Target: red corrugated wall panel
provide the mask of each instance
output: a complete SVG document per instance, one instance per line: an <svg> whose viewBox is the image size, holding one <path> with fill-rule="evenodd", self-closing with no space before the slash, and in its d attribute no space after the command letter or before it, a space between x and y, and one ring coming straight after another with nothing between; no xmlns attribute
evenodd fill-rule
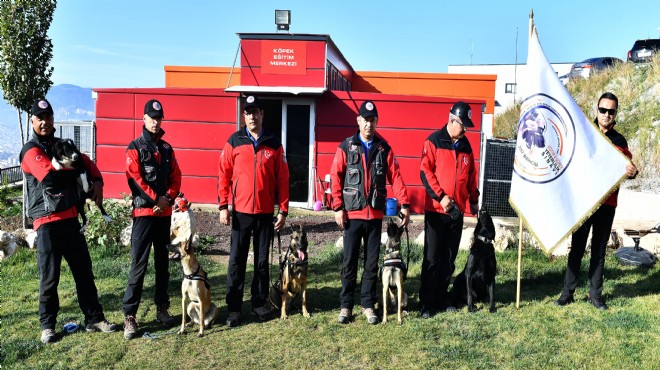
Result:
<svg viewBox="0 0 660 370"><path fill-rule="evenodd" d="M217 203L217 163L221 150L229 136L236 130L237 104L237 94L224 92L220 89L182 89L170 88L138 89L94 89L97 93L96 112L97 142L96 155L97 164L103 175L105 184L104 195L108 197L119 198L121 193L130 193L125 173L125 153L129 142L142 133L142 120L144 104L151 99L159 99L163 105L165 117L162 128L166 132L164 139L173 146L183 175L182 190L190 201L200 203Z"/></svg>

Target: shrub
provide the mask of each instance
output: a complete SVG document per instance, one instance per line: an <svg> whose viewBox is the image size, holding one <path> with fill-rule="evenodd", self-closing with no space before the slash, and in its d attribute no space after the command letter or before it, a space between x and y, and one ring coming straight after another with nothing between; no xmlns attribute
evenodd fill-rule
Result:
<svg viewBox="0 0 660 370"><path fill-rule="evenodd" d="M131 197L123 192L122 194L123 200L118 201L114 200L105 200L104 206L108 215L112 218L112 222L106 223L99 210L94 204L87 213L88 219L88 227L84 234L91 249L95 249L103 255L108 256L113 256L119 254L122 247L120 239L121 233L129 224L131 220Z"/></svg>

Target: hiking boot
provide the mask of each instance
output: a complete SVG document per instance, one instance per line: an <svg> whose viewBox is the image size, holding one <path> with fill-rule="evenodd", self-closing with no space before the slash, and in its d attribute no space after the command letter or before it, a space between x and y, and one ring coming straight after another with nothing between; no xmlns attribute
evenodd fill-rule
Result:
<svg viewBox="0 0 660 370"><path fill-rule="evenodd" d="M176 319L170 315L168 311L169 305L167 304L164 304L157 306L157 312L156 321L163 324L163 325L168 327L173 325L176 323Z"/></svg>
<svg viewBox="0 0 660 370"><path fill-rule="evenodd" d="M252 313L257 316L257 318L261 321L266 321L270 318L271 314L271 310L265 306L261 306L256 308L252 310Z"/></svg>
<svg viewBox="0 0 660 370"><path fill-rule="evenodd" d="M375 325L378 321L378 319L375 313L373 308L365 308L367 309L363 309L363 313L366 318L367 318L369 324Z"/></svg>
<svg viewBox="0 0 660 370"><path fill-rule="evenodd" d="M430 308L426 306L422 306L420 310L420 317L423 319L428 319L432 317L433 315L433 314Z"/></svg>
<svg viewBox="0 0 660 370"><path fill-rule="evenodd" d="M596 308L600 310L606 310L609 308L608 307L602 298L592 297L594 298L588 297L587 298L587 302L591 304Z"/></svg>
<svg viewBox="0 0 660 370"><path fill-rule="evenodd" d="M347 324L350 322L352 315L352 310L349 308L341 308L338 318L338 322L341 324Z"/></svg>
<svg viewBox="0 0 660 370"><path fill-rule="evenodd" d="M41 333L41 339L42 343L47 344L52 343L56 341L56 334L54 330L52 329L43 329Z"/></svg>
<svg viewBox="0 0 660 370"><path fill-rule="evenodd" d="M555 301L554 302L555 305L560 306L564 306L570 304L574 302L574 298L572 294L564 294L562 293L560 297Z"/></svg>
<svg viewBox="0 0 660 370"><path fill-rule="evenodd" d="M104 320L99 322L91 324L87 324L86 327L86 331L89 332L94 332L98 331L106 333L114 332L120 329L120 325L114 324L109 323L107 320Z"/></svg>
<svg viewBox="0 0 660 370"><path fill-rule="evenodd" d="M137 330L138 325L135 316L129 315L127 315L124 320L124 337L127 341L135 337Z"/></svg>
<svg viewBox="0 0 660 370"><path fill-rule="evenodd" d="M229 327L235 327L239 325L240 321L240 313L238 312L229 312L227 317L226 324Z"/></svg>

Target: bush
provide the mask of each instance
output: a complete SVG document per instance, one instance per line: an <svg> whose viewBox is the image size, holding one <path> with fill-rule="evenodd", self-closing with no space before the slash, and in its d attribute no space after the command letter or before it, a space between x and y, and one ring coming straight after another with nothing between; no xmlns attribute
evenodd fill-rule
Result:
<svg viewBox="0 0 660 370"><path fill-rule="evenodd" d="M114 256L120 253L122 248L120 239L121 233L129 224L131 220L131 197L122 192L123 201L109 200L104 201L104 206L108 215L112 218L112 222L107 223L102 216L99 209L94 204L87 213L88 219L88 226L85 234L90 250L96 250L104 256Z"/></svg>

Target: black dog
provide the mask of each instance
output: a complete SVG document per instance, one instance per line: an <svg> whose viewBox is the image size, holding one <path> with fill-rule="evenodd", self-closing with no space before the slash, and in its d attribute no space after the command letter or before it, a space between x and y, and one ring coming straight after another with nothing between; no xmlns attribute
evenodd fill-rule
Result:
<svg viewBox="0 0 660 370"><path fill-rule="evenodd" d="M454 304L447 310L454 310L457 305L467 302L468 312L475 312L474 300L484 300L488 294L490 307L489 312L496 312L494 290L496 271L496 260L493 242L495 235L495 229L492 218L486 210L480 210L478 220L474 233L474 239L470 249L470 253L465 268L456 278L454 282L452 298Z"/></svg>
<svg viewBox="0 0 660 370"><path fill-rule="evenodd" d="M71 168L80 173L78 180L78 193L76 207L82 219L81 233L84 232L87 226L87 219L85 211L85 201L91 197L91 191L90 184L84 164L83 157L81 153L71 139L62 139L54 142L52 149L53 158L52 163L55 169L59 170L63 168ZM101 213L106 222L111 222L112 220L107 214L102 204L99 207Z"/></svg>

